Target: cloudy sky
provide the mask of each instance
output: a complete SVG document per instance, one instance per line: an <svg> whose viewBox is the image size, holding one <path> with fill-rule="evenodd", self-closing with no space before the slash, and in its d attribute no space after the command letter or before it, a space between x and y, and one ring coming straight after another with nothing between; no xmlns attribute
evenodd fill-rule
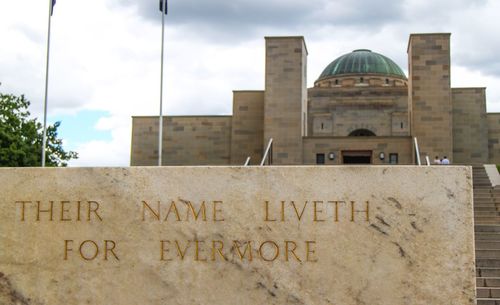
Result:
<svg viewBox="0 0 500 305"><path fill-rule="evenodd" d="M165 52L164 115L195 114L231 114L233 89L264 89L264 36L285 35L305 35L308 52L308 86L312 85L323 69L338 56L359 48L367 48L390 57L407 72L407 48L409 33L452 32L452 85L456 87L487 87L487 107L489 112L500 112L500 34L500 0L223 0L169 0L169 14L166 19ZM128 166L130 157L131 115L157 115L159 110L161 15L158 9L158 0L57 0L52 21L49 97L49 122L62 121L60 133L66 148L77 151L81 157L70 166ZM42 120L44 90L48 0L0 1L0 93L25 94L32 103L31 113Z"/></svg>

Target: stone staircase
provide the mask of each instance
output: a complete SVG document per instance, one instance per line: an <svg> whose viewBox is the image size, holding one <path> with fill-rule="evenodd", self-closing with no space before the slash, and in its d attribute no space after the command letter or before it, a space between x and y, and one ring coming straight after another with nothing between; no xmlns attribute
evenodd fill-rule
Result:
<svg viewBox="0 0 500 305"><path fill-rule="evenodd" d="M500 188L493 188L483 166L473 166L474 207L475 227L476 261L476 269L477 305L500 305Z"/></svg>

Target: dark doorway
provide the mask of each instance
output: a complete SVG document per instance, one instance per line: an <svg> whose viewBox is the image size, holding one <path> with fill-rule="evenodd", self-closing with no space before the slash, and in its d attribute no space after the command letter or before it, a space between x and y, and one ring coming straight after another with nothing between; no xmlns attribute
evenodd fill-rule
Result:
<svg viewBox="0 0 500 305"><path fill-rule="evenodd" d="M316 164L325 164L325 154L316 154Z"/></svg>
<svg viewBox="0 0 500 305"><path fill-rule="evenodd" d="M343 164L371 164L372 156L372 151L344 151L343 150L342 155Z"/></svg>

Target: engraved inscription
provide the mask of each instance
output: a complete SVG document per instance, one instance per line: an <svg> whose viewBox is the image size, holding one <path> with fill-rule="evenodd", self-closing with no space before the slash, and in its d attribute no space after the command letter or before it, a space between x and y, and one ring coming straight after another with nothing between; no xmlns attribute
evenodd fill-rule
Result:
<svg viewBox="0 0 500 305"><path fill-rule="evenodd" d="M264 222L300 222L304 221L323 222L329 221L334 222L345 221L349 221L353 222L357 221L370 222L370 205L369 201L360 202L339 200L333 201L328 200L326 201L319 200L303 201L287 201L283 200L279 202L271 202L266 200L264 203Z"/></svg>
<svg viewBox="0 0 500 305"><path fill-rule="evenodd" d="M187 200L180 199L177 201L163 202L159 201L153 202L144 200L140 203L142 207L141 211L142 221L150 220L153 221L162 221L169 222L167 221L187 222L191 220L196 221L201 221L205 222L209 221L216 222L221 222L225 220L223 214L223 201L216 200L210 201L203 201L197 204Z"/></svg>
<svg viewBox="0 0 500 305"><path fill-rule="evenodd" d="M190 260L202 263L207 262L244 261L251 262L257 259L266 262L284 262L313 263L318 261L316 253L317 242L313 240L295 240L291 239L273 240L235 240L227 241L218 239L206 240L195 237L189 240L165 239L160 240L159 261L165 262ZM370 222L370 203L347 200L285 200L277 201L263 200L263 217L268 226L279 223L294 222L334 223L343 221L352 222ZM140 220L144 222L177 223L214 223L226 221L223 209L225 205L222 200L209 200L191 201L178 196L176 200L153 201L140 200ZM99 223L103 222L103 208L100 202L93 200L19 200L15 202L17 220L21 222L80 222ZM63 261L80 260L88 262L97 261L121 261L117 242L113 240L97 240L90 238L85 240L64 239Z"/></svg>
<svg viewBox="0 0 500 305"><path fill-rule="evenodd" d="M19 211L19 220L23 222L26 221L57 221L61 222L76 221L103 221L100 210L100 203L96 201L81 201L57 200L43 201L39 200L29 201L21 200L23 201L14 201Z"/></svg>
<svg viewBox="0 0 500 305"><path fill-rule="evenodd" d="M98 258L105 261L110 260L120 260L117 254L117 243L113 240L106 240L97 242L93 240L85 240L81 242L76 242L76 246L74 249L75 241L73 240L64 240L64 260L69 260L70 256L73 254L79 258L86 261L92 261Z"/></svg>
<svg viewBox="0 0 500 305"><path fill-rule="evenodd" d="M251 262L256 258L266 262L282 261L287 262L302 262L313 263L318 261L316 257L316 241L298 241L288 240L278 241L274 240L256 241L251 240L243 241L234 240L229 242L222 240L202 240L195 239L191 240L160 240L160 252L159 261L188 260L199 262L208 262L237 260L243 262Z"/></svg>

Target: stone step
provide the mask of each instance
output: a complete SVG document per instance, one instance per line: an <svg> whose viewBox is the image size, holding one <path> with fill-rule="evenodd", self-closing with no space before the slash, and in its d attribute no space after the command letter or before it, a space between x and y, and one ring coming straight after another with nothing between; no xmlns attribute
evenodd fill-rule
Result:
<svg viewBox="0 0 500 305"><path fill-rule="evenodd" d="M476 212L483 211L483 212L485 211L489 211L493 212L498 211L496 207L494 206L481 206L477 207L474 207L474 211Z"/></svg>
<svg viewBox="0 0 500 305"><path fill-rule="evenodd" d="M497 200L490 199L487 199L483 200L474 200L474 207L478 206L489 205L496 206L500 206L500 202Z"/></svg>
<svg viewBox="0 0 500 305"><path fill-rule="evenodd" d="M480 225L499 225L500 223L499 221L495 220L479 220L481 221L475 220L475 224Z"/></svg>
<svg viewBox="0 0 500 305"><path fill-rule="evenodd" d="M479 203L474 205L474 208L489 207L500 208L500 205L496 203Z"/></svg>
<svg viewBox="0 0 500 305"><path fill-rule="evenodd" d="M500 225L485 225L477 224L473 227L475 227L475 232L500 232Z"/></svg>
<svg viewBox="0 0 500 305"><path fill-rule="evenodd" d="M476 286L479 287L500 287L500 277L477 277L476 280Z"/></svg>
<svg viewBox="0 0 500 305"><path fill-rule="evenodd" d="M476 276L479 277L500 277L500 268L490 267L479 267L477 268L476 269Z"/></svg>
<svg viewBox="0 0 500 305"><path fill-rule="evenodd" d="M478 194L473 194L474 200L491 199L492 200L499 199L500 197L499 197L500 195L488 193L480 193Z"/></svg>
<svg viewBox="0 0 500 305"><path fill-rule="evenodd" d="M500 288L494 287L477 287L477 298L496 298L500 299Z"/></svg>
<svg viewBox="0 0 500 305"><path fill-rule="evenodd" d="M475 217L485 217L500 216L500 212L498 211L475 211L474 214Z"/></svg>
<svg viewBox="0 0 500 305"><path fill-rule="evenodd" d="M500 298L477 298L477 305L500 305Z"/></svg>
<svg viewBox="0 0 500 305"><path fill-rule="evenodd" d="M495 203L489 202L491 203L485 202L481 202L483 203L478 203L474 204L474 208L479 207L491 207L500 208L500 203Z"/></svg>
<svg viewBox="0 0 500 305"><path fill-rule="evenodd" d="M474 194L474 200L495 200L496 198L493 194L487 193L483 193L485 194Z"/></svg>
<svg viewBox="0 0 500 305"><path fill-rule="evenodd" d="M500 262L500 249L476 249L475 254L476 252L476 258L479 259L498 259Z"/></svg>
<svg viewBox="0 0 500 305"><path fill-rule="evenodd" d="M474 218L476 223L496 223L500 224L500 217L496 216L475 216Z"/></svg>
<svg viewBox="0 0 500 305"><path fill-rule="evenodd" d="M487 241L475 239L476 252L478 250L489 250L487 249L496 250L500 250L500 240L487 240Z"/></svg>
<svg viewBox="0 0 500 305"><path fill-rule="evenodd" d="M490 258L476 258L476 266L479 267L498 268L500 268L500 259Z"/></svg>
<svg viewBox="0 0 500 305"><path fill-rule="evenodd" d="M476 232L475 235L475 240L478 241L500 241L500 232L494 233L496 232Z"/></svg>

